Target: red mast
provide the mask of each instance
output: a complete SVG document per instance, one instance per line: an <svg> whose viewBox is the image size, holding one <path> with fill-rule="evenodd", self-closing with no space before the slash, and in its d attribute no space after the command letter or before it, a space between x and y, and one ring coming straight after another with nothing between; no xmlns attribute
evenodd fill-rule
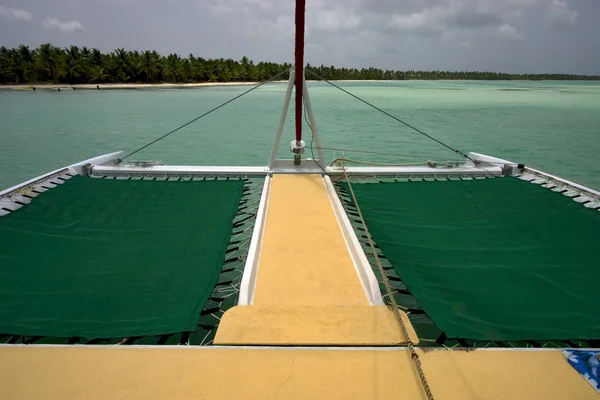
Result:
<svg viewBox="0 0 600 400"><path fill-rule="evenodd" d="M299 146L299 143L302 139L302 116L303 102L302 97L303 91L304 67L304 45L305 23L305 0L296 0L295 25L296 30L295 34L296 38L295 55L295 94L296 140Z"/></svg>

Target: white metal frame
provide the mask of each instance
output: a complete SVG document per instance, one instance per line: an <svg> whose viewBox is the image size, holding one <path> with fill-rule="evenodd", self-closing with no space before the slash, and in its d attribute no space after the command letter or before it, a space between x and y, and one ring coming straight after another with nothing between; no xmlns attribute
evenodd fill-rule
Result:
<svg viewBox="0 0 600 400"><path fill-rule="evenodd" d="M290 70L290 76L287 87L283 107L272 150L268 165L269 170L275 170L277 166L290 169L293 164L291 160L277 160L277 154L280 144L286 117L288 112L294 86L296 73L293 67ZM317 162L322 165L325 159L321 147L321 142L318 133L317 125L312 108L308 88L306 83L306 79L303 79L303 98L305 103L307 116L310 123L313 138L317 148ZM306 158L301 165L294 169L306 173L307 168L310 169L315 166L311 163L306 164Z"/></svg>
<svg viewBox="0 0 600 400"><path fill-rule="evenodd" d="M325 161L319 134L318 133L318 127L313 111L307 84L305 78L303 81L303 96L306 107L307 116L310 123L312 138L314 138L314 144L316 145L317 155L317 161L322 165L324 165Z"/></svg>
<svg viewBox="0 0 600 400"><path fill-rule="evenodd" d="M325 185L326 190L343 237L359 278L369 302L372 305L385 305L379 286L377 279L363 250L346 213L337 194L329 176L324 176L323 180Z"/></svg>
<svg viewBox="0 0 600 400"><path fill-rule="evenodd" d="M0 197L28 186L47 179L63 171L81 175L84 165L89 164L93 166L115 160L123 156L124 152L120 151L118 152L110 153L92 158L52 171L8 188L4 190L0 191Z"/></svg>
<svg viewBox="0 0 600 400"><path fill-rule="evenodd" d="M6 189L0 192L0 217L5 216L31 202L32 197L36 197L38 194L54 188L62 184L73 175L84 174L85 170L94 163L110 161L122 156L123 152L116 152L82 161L47 173Z"/></svg>
<svg viewBox="0 0 600 400"><path fill-rule="evenodd" d="M324 171L315 160L303 160L301 166L294 166L291 160L275 160L272 168L265 166L192 166L170 165L152 165L145 167L137 165L118 164L106 164L93 166L93 175L120 176L124 177L135 176L154 176L158 177L173 176L185 177L196 176L225 176L264 177L270 174L321 174L325 173L330 176L343 176L344 172L343 167L324 167ZM382 166L369 166L359 167L345 166L346 173L351 176L421 177L443 177L498 176L502 175L502 168L491 164L477 166L466 165L449 168Z"/></svg>
<svg viewBox="0 0 600 400"><path fill-rule="evenodd" d="M112 164L96 165L93 169L93 174L103 176L131 177L138 176L177 176L181 177L206 176L224 176L265 177L269 172L269 168L265 166L239 166L189 166L167 165L151 165L146 167L137 165L117 164Z"/></svg>
<svg viewBox="0 0 600 400"><path fill-rule="evenodd" d="M240 349L262 351L266 350L335 351L375 351L379 352L398 351L404 351L409 348L405 346L285 346L223 345L197 346L187 345L183 346L179 345L117 345L111 344L107 345L69 344L16 344L0 343L0 348L45 348L43 347L53 348L113 349L119 351L128 350L135 351L135 349L160 349L164 351L192 351L199 350L203 351L236 350ZM575 349L561 348L510 348L489 347L485 348L467 348L468 352L530 352L534 353L541 352L561 352L565 350L598 351L600 348L579 348ZM428 351L445 352L450 352L465 349L460 347L454 348L422 348L415 345L413 348L417 350L427 349Z"/></svg>
<svg viewBox="0 0 600 400"><path fill-rule="evenodd" d="M600 191L591 188L563 178L535 169L524 166L524 172L529 172L552 181L566 185L578 191L586 192L590 195L597 197L600 196ZM467 155L473 160L492 165L502 165L517 166L516 163L506 160L478 153L471 152Z"/></svg>
<svg viewBox="0 0 600 400"><path fill-rule="evenodd" d="M349 176L375 176L398 177L404 177L408 178L415 177L469 177L498 176L502 175L502 168L490 164L489 166L471 166L467 165L463 166L448 168L416 167L391 167L379 166L353 167L345 166L346 172ZM328 175L343 175L343 167L327 167Z"/></svg>
<svg viewBox="0 0 600 400"><path fill-rule="evenodd" d="M542 171L527 167L526 166L525 171L547 178L549 180L554 181L558 183L562 183L575 189L583 191L596 196L596 197L600 196L600 191L595 190L583 185L565 179L557 176L546 173Z"/></svg>
<svg viewBox="0 0 600 400"><path fill-rule="evenodd" d="M289 79L284 100L284 103L278 126L275 137L273 147L268 165L268 169L272 168L277 157L277 152L279 147L282 134L285 123L286 116L288 111L292 93L294 87L295 75L295 69L292 67L289 74Z"/></svg>
<svg viewBox="0 0 600 400"><path fill-rule="evenodd" d="M271 176L266 176L257 213L255 223L249 248L240 285L240 291L237 305L251 305L253 301L261 251L268 206L271 180Z"/></svg>

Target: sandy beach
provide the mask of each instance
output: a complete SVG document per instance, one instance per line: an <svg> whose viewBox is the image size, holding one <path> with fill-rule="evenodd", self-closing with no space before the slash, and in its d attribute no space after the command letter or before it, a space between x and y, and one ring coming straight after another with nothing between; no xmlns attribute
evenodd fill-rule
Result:
<svg viewBox="0 0 600 400"><path fill-rule="evenodd" d="M200 83L168 83L152 84L130 83L98 84L75 84L71 85L67 84L37 84L33 85L29 84L19 85L0 85L0 90L31 90L35 87L36 90L46 90L70 88L77 90L96 90L125 89L152 89L156 88L160 89L187 88L221 86L252 85L259 83L257 82L204 82Z"/></svg>
<svg viewBox="0 0 600 400"><path fill-rule="evenodd" d="M226 86L236 86L255 85L260 82L202 82L200 83L162 83L154 84L132 83L119 83L97 84L81 84L21 84L17 85L11 84L0 84L0 90L10 90L31 91L34 86L36 90L47 90L71 88L77 90L98 90L98 86L100 90L137 89L179 89L203 87ZM383 80L332 80L335 82L391 82ZM270 83L287 83L287 80L278 80ZM307 80L307 82L320 82L313 80Z"/></svg>

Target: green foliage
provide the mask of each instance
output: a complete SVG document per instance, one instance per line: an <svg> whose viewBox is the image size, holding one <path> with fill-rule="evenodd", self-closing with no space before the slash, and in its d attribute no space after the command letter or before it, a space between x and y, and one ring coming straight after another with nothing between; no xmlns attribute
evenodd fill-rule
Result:
<svg viewBox="0 0 600 400"><path fill-rule="evenodd" d="M0 46L0 84L16 84L50 82L75 84L80 83L98 83L143 82L147 83L170 82L228 82L261 81L267 79L291 67L288 63L254 62L245 57L238 61L231 59L205 59L191 54L185 59L174 53L164 57L153 51L130 51L120 48L106 55L94 48L71 46L67 48L58 48L48 43L41 45L33 51L24 45L11 49ZM310 71L328 80L403 80L407 79L430 80L444 79L455 80L600 80L600 76L590 76L559 74L511 74L488 72L415 71L411 70L401 71L385 70L370 68L357 69L307 65L307 79L314 79ZM286 75L280 79L287 79Z"/></svg>

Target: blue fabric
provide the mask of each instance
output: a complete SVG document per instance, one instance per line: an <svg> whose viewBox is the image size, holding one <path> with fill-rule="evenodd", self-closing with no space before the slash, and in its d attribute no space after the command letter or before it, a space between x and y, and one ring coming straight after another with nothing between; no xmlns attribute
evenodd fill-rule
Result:
<svg viewBox="0 0 600 400"><path fill-rule="evenodd" d="M586 380L600 394L600 351L569 350L565 350L561 353L566 357L568 361Z"/></svg>

